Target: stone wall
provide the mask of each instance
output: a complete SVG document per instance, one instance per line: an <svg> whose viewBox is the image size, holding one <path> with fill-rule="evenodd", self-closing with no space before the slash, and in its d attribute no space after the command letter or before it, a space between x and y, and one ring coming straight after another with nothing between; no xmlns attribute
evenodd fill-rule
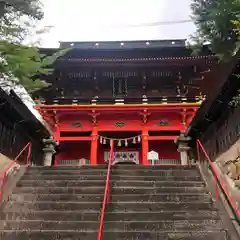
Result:
<svg viewBox="0 0 240 240"><path fill-rule="evenodd" d="M235 145L240 137L240 107L236 109L223 109L223 113L221 117L215 122L213 122L203 134L201 138L201 142L202 142L209 155L213 160L217 158L222 154L229 150L231 146ZM238 153L231 151L232 155L228 154L229 159L227 160L232 160L237 156L234 156Z"/></svg>
<svg viewBox="0 0 240 240"><path fill-rule="evenodd" d="M240 108L236 109L231 109L223 110L222 116L215 122L213 122L203 134L200 140L209 156L221 173L222 180L227 183L228 189L231 195L238 205L240 206L240 142Z"/></svg>
<svg viewBox="0 0 240 240"><path fill-rule="evenodd" d="M4 155L0 153L0 176L10 164L13 161ZM19 170L20 166L21 165L15 164L7 171L7 175L13 175Z"/></svg>
<svg viewBox="0 0 240 240"><path fill-rule="evenodd" d="M227 175L228 179L232 181L235 186L240 188L240 137L237 142L231 146L228 150L223 153L216 158L215 161L221 170L223 174Z"/></svg>

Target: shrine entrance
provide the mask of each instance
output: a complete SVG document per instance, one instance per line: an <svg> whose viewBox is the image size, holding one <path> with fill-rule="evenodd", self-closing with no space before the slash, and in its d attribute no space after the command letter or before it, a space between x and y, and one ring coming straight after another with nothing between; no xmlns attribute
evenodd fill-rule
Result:
<svg viewBox="0 0 240 240"><path fill-rule="evenodd" d="M138 132L115 132L109 133L104 132L106 133L101 133L100 136L104 136L104 140L101 142L106 143L108 142L108 138L110 139L114 139L114 156L113 158L112 165L119 164L140 164L141 160L140 158L141 156L141 140L140 133ZM101 147L104 153L104 162L107 162L109 157L109 145L107 144L101 144Z"/></svg>

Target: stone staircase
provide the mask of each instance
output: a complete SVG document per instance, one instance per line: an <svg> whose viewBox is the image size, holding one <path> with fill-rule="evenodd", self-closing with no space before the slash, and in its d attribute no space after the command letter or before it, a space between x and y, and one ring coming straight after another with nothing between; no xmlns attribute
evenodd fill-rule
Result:
<svg viewBox="0 0 240 240"><path fill-rule="evenodd" d="M116 240L124 239L131 240L201 240L205 239L218 240L228 239L217 211L208 193L197 168L169 167L158 166L150 167L139 165L117 165L112 167L111 174L111 203L107 205L104 224L104 232L103 239ZM96 166L47 168L43 167L31 167L20 180L5 206L1 217L0 230L0 240L55 240L59 239L70 240L97 240L100 213L104 190L107 165Z"/></svg>

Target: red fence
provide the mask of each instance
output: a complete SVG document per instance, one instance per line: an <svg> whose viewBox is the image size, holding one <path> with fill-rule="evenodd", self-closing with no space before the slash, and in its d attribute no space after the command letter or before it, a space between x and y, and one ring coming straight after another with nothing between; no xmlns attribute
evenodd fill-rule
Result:
<svg viewBox="0 0 240 240"><path fill-rule="evenodd" d="M229 201L237 216L240 217L240 210L237 203L235 201L231 195L229 191L227 186L223 180L222 180L220 171L218 169L208 155L206 151L200 141L201 140L197 140L197 151L198 159L199 163L203 165L205 161L206 163L206 160L211 169L213 173L215 181L216 187L215 186L216 196L216 200L218 200L219 195L218 186L219 184ZM201 155L200 150L201 150L204 156L204 158L205 159L201 160Z"/></svg>
<svg viewBox="0 0 240 240"><path fill-rule="evenodd" d="M20 152L16 157L8 166L1 174L0 178L1 184L0 196L0 200L2 200L3 196L5 183L7 178L7 174L8 172L14 164L16 164L20 157L21 156L22 156L25 151L27 151L27 155L25 165L28 166L30 156L31 152L31 143L29 142Z"/></svg>
<svg viewBox="0 0 240 240"><path fill-rule="evenodd" d="M108 167L107 172L105 188L103 202L102 201L102 206L100 218L99 229L98 236L98 240L102 240L103 227L105 212L106 205L110 202L110 175L111 165L113 160L114 154L113 155L114 149L114 143L115 142L111 141L111 147L109 155Z"/></svg>

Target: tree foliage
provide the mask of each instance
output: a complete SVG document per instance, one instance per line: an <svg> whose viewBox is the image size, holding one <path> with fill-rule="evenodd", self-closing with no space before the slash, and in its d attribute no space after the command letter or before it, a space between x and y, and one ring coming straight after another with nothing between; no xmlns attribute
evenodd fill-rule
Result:
<svg viewBox="0 0 240 240"><path fill-rule="evenodd" d="M0 44L0 55L3 60L0 66L0 71L2 75L7 76L4 78L10 79L16 83L24 86L30 93L34 91L38 90L49 85L47 83L39 79L34 79L35 76L41 76L49 74L52 72L52 69L48 67L60 56L64 54L68 50L61 50L50 56L45 56L41 55L38 48L30 47L19 44L14 43L10 43L6 41L2 41Z"/></svg>
<svg viewBox="0 0 240 240"><path fill-rule="evenodd" d="M48 68L56 59L68 50L64 50L60 51L51 56L45 56L40 53L38 47L22 45L23 40L28 36L35 26L36 23L43 18L42 4L37 0L8 0L2 1L0 0L0 77L5 79L7 81L11 81L15 84L21 84L30 92L40 89L48 85L47 83L39 79L33 80L33 76L39 76L51 73L51 69Z"/></svg>
<svg viewBox="0 0 240 240"><path fill-rule="evenodd" d="M197 28L197 33L192 37L196 44L200 46L207 43L210 43L211 50L218 55L222 60L228 60L235 56L239 55L240 49L240 0L192 0L191 8L192 10L192 17Z"/></svg>
<svg viewBox="0 0 240 240"><path fill-rule="evenodd" d="M37 0L0 0L0 34L1 40L4 40L15 43L21 43L29 32L35 25L35 23L43 18L44 14L43 15L42 4Z"/></svg>

